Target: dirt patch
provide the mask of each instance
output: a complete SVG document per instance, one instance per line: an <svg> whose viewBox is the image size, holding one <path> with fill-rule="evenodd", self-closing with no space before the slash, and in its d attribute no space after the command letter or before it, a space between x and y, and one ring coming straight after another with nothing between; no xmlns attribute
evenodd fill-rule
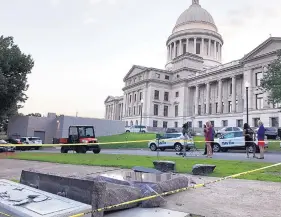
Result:
<svg viewBox="0 0 281 217"><path fill-rule="evenodd" d="M281 208L280 200L281 202L281 183L277 183L243 180L227 180L201 188L180 193L167 197L167 205L162 208L189 213L196 213L203 216L210 217L250 217L254 216L267 217L276 217ZM29 161L9 160L1 159L0 170L0 177L3 179L15 179L19 180L22 169L23 170L33 169L45 172L59 173L63 175L83 176L91 174L98 174L114 170L117 168L99 167L87 166L69 165L49 163ZM210 180L214 180L217 178L203 177L193 177L196 183L203 183Z"/></svg>

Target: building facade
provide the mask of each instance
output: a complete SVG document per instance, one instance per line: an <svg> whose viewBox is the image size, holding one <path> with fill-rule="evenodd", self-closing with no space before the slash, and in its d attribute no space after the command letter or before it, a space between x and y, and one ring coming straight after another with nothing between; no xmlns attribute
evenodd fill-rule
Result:
<svg viewBox="0 0 281 217"><path fill-rule="evenodd" d="M95 132L95 137L114 135L124 133L125 123L122 121L112 120L108 120L92 118L87 118L67 116L63 115L57 116L53 113L49 113L47 117L18 116L14 116L9 120L8 131L8 135L10 138L31 137L35 136L40 137L45 144L52 144L54 138L68 138L68 131L70 126L82 125L94 126Z"/></svg>
<svg viewBox="0 0 281 217"><path fill-rule="evenodd" d="M281 48L281 38L271 37L240 59L226 64L221 64L223 40L211 15L199 5L199 0L192 0L191 6L180 15L172 32L166 43L167 49L167 62L164 70L148 67L134 65L123 79L125 85L123 89L124 93L123 97L108 97L105 102L106 112L105 119L122 120L128 125L136 125L140 123L147 126L160 128L175 127L181 127L183 123L188 122L190 127L201 129L206 121L211 121L215 127L234 126L242 127L246 120L246 85L248 89L249 97L248 103L249 113L249 122L250 126L256 126L260 119L267 126L279 127L279 120L281 116L277 105L268 102L268 94L261 91L259 87L261 81L269 66L277 57L277 53Z"/></svg>

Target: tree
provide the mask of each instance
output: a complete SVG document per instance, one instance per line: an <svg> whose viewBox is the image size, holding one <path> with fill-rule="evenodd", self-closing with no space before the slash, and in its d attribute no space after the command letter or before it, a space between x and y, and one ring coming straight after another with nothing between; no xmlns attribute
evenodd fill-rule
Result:
<svg viewBox="0 0 281 217"><path fill-rule="evenodd" d="M31 113L26 116L41 117L43 116L39 113Z"/></svg>
<svg viewBox="0 0 281 217"><path fill-rule="evenodd" d="M272 63L269 67L267 72L265 73L263 78L261 81L261 89L268 92L268 101L272 103L281 103L281 51L280 49L277 56L278 58L274 61Z"/></svg>
<svg viewBox="0 0 281 217"><path fill-rule="evenodd" d="M17 114L18 110L27 99L25 92L28 88L27 80L27 76L31 71L34 65L34 62L30 55L23 54L18 46L14 44L13 37L7 37L1 36L0 39L0 103L0 128L6 128L7 123L10 116Z"/></svg>

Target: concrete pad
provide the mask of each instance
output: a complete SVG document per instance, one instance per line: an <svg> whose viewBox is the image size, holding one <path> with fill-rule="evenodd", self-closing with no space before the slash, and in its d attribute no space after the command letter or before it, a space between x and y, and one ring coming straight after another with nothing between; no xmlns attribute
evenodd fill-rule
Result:
<svg viewBox="0 0 281 217"><path fill-rule="evenodd" d="M168 209L156 208L147 209L141 208L133 208L135 209L131 209L123 211L113 213L104 215L107 217L146 217L150 216L157 217L188 217L189 215L188 213L175 211L169 210Z"/></svg>

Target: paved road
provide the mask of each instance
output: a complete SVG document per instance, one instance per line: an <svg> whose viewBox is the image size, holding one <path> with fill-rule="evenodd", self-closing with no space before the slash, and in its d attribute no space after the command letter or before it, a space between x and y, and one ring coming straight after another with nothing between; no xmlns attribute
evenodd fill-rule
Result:
<svg viewBox="0 0 281 217"><path fill-rule="evenodd" d="M227 160L234 160L249 161L264 162L277 163L281 162L281 152L277 153L279 152L274 153L274 152L265 154L265 160L253 159L250 154L250 159L246 158L246 154L244 153L238 153L228 152L226 153L215 153L213 157L213 159ZM100 152L103 154L117 154L132 155L153 156L157 156L157 152L153 152L149 150L143 150L121 149L104 149ZM187 152L188 159L189 158L207 158L204 156L202 156L202 151L198 151L200 152L193 153ZM176 157L174 156L181 157L176 155L176 152L172 151L167 151L163 152L159 151L159 156L171 156ZM35 151L37 152L58 153L61 151L58 149L45 149L47 150ZM91 151L87 153L91 154ZM259 154L256 155L259 156Z"/></svg>

